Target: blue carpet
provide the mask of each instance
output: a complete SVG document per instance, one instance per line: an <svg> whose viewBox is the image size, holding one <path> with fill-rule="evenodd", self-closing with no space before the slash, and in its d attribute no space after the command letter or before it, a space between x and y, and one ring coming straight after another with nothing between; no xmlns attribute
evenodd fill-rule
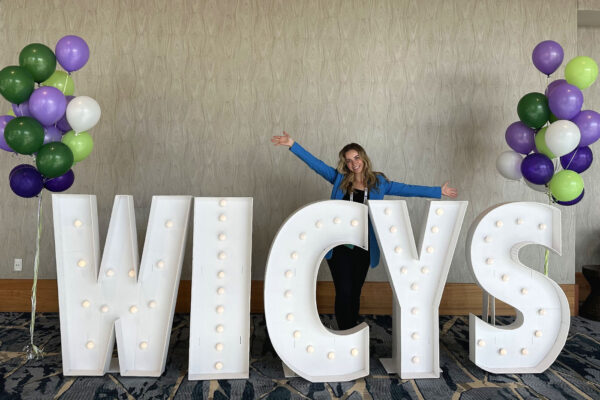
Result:
<svg viewBox="0 0 600 400"><path fill-rule="evenodd" d="M440 361L443 372L439 379L402 380L397 375L388 376L378 359L391 356L391 318L387 316L368 316L363 319L370 327L371 353L370 376L350 382L310 383L301 378L285 378L279 360L267 337L264 315L253 315L251 319L251 356L250 378L245 380L191 381L187 380L189 314L175 314L166 369L160 378L127 378L114 373L100 377L64 377L62 373L60 347L59 319L56 313L39 314L36 325L37 343L43 345L47 355L43 360L24 362L22 350L29 337L29 313L0 313L0 399L241 399L387 399L600 399L600 323L577 317L572 318L569 336L565 347L553 365L543 374L521 374L501 375L489 374L474 365L468 358L468 326L466 317L440 317ZM321 317L326 326L332 326L331 316L325 315ZM500 318L501 323L507 323L509 318Z"/></svg>

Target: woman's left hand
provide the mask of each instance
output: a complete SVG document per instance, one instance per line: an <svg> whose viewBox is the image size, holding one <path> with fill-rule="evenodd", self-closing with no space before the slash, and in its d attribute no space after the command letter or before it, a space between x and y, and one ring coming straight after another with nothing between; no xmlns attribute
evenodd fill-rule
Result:
<svg viewBox="0 0 600 400"><path fill-rule="evenodd" d="M458 193L457 189L455 188L449 187L448 184L450 182L445 182L441 188L442 195L445 196L452 198L456 198Z"/></svg>

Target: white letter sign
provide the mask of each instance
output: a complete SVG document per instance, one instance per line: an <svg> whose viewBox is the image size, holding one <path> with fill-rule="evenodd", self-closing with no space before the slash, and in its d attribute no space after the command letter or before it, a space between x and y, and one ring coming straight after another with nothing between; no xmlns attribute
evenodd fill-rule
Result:
<svg viewBox="0 0 600 400"><path fill-rule="evenodd" d="M252 198L206 198L195 198L194 219L192 294L190 326L189 363L189 380L230 379L247 379L249 375L250 284L252 229Z"/></svg>
<svg viewBox="0 0 600 400"><path fill-rule="evenodd" d="M478 283L485 291L515 308L517 314L515 322L510 325L501 327L491 325L471 314L469 320L470 358L479 367L494 373L539 373L547 369L555 360L565 343L569 329L570 315L567 299L559 285L544 275L520 263L518 254L523 245L538 244L561 254L561 233L560 212L557 208L539 203L517 202L496 206L482 213L472 226L467 241L467 258Z"/></svg>
<svg viewBox="0 0 600 400"><path fill-rule="evenodd" d="M369 374L369 337L368 326L363 323L356 327L342 332L330 331L322 325L318 314L315 294L318 269L323 258L330 249L340 244L351 244L367 249L368 208L362 204L338 200L331 200L311 204L297 211L286 220L277 234L270 251L266 269L264 287L265 317L270 338L274 348L284 363L297 374L312 382L343 381L355 379Z"/></svg>
<svg viewBox="0 0 600 400"><path fill-rule="evenodd" d="M420 239L416 244L405 201L370 200L368 206L338 199L309 204L295 212L283 223L272 244L265 271L264 288L265 319L271 343L286 367L310 382L348 381L369 375L369 327L364 323L342 332L329 329L322 325L315 300L319 266L327 252L338 245L349 244L368 249L369 217L373 225L393 292L392 359L381 360L388 373L398 372L402 379L440 378L439 343L439 305L468 203L464 201L431 201ZM121 376L159 376L164 372L184 253L191 203L191 196L153 196L141 263L139 259L133 197L116 195L102 259L100 253L96 196L53 194L53 206L63 369L64 375L102 375L112 369L110 365L116 339ZM469 322L470 358L477 366L494 373L540 373L552 364L565 344L571 320L567 299L559 284L519 262L518 251L527 244L541 245L561 254L560 210L540 203L521 202L498 205L483 212L471 227L467 241L467 260L482 290L517 309L516 321L507 326L493 326L471 314ZM250 302L252 227L252 198L195 198L195 210L189 354L189 380L249 378Z"/></svg>
<svg viewBox="0 0 600 400"><path fill-rule="evenodd" d="M104 254L100 264L100 253L96 197L87 195L61 195L53 194L53 206L63 369L64 375L103 375L109 368L116 334L121 376L160 376L164 370L181 270L191 203L191 196L154 196L152 202L140 270L133 198L129 196L116 196L106 240Z"/></svg>
<svg viewBox="0 0 600 400"><path fill-rule="evenodd" d="M418 253L415 242L408 212L405 201L393 200L369 201L369 210L381 250L384 254L386 267L394 294L393 319L392 359L381 360L388 372L398 372L402 379L439 378L439 305L468 203L464 201L430 201L428 217L422 235Z"/></svg>

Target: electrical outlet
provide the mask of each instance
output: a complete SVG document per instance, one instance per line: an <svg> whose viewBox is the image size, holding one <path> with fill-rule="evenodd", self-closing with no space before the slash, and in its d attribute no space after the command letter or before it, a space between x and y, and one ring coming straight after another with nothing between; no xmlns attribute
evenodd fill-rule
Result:
<svg viewBox="0 0 600 400"><path fill-rule="evenodd" d="M15 272L19 272L22 271L22 259L17 258L15 259L14 260L14 270Z"/></svg>

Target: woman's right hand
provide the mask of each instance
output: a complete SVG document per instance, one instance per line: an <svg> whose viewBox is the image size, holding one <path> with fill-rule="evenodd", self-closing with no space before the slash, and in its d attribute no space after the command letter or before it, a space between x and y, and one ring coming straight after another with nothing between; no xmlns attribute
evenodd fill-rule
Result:
<svg viewBox="0 0 600 400"><path fill-rule="evenodd" d="M289 134L284 131L283 132L283 136L274 136L271 138L271 142L276 146L281 145L290 147L294 144L294 140L289 136Z"/></svg>

